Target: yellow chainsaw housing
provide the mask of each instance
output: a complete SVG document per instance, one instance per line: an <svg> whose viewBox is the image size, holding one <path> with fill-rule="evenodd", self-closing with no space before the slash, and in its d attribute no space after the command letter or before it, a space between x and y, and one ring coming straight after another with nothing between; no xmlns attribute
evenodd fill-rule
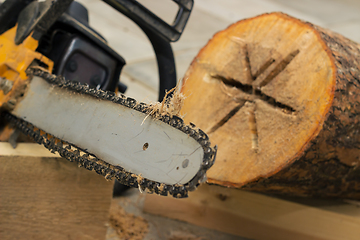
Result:
<svg viewBox="0 0 360 240"><path fill-rule="evenodd" d="M3 105L10 102L14 105L23 93L26 87L26 83L28 78L25 71L30 66L38 66L40 62L42 66L46 66L47 71L51 72L53 68L53 61L52 61L36 51L39 42L30 36L23 41L23 43L16 45L14 40L15 38L17 26L0 35L0 76L3 81L12 81L12 88L5 94L0 84L0 108L6 107Z"/></svg>

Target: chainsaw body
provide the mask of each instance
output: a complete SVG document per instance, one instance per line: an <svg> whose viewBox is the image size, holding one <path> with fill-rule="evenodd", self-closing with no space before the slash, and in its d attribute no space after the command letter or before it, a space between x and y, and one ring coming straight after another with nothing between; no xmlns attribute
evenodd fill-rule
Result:
<svg viewBox="0 0 360 240"><path fill-rule="evenodd" d="M5 2L1 5L0 24L0 108L3 119L50 150L71 161L77 162L79 166L94 171L108 179L115 178L121 183L146 191L163 195L170 194L175 197L186 197L188 191L194 190L206 177L206 172L214 163L217 147L211 148L208 136L194 125L186 125L179 116L179 107L182 101L180 94L167 98L176 84L175 62L170 42L178 40L185 26L193 5L193 0L174 0L179 6L179 10L172 25L166 23L134 0L103 0L133 20L146 33L152 44L158 61L160 87L159 98L163 102L153 105L142 103L117 92L123 92L126 88L119 83L119 76L125 63L124 59L109 47L104 38L88 25L87 12L83 6L71 0L56 0L37 1L15 0Z"/></svg>
<svg viewBox="0 0 360 240"><path fill-rule="evenodd" d="M7 0L2 5L3 10L0 14L0 34L20 23L22 31L17 29L17 40L22 41L32 28L35 32L40 28L49 28L38 30L37 38L38 46L36 51L47 57L55 63L52 73L63 76L69 79L79 81L101 89L114 91L118 88L123 94L127 88L119 80L122 68L125 64L125 60L109 46L104 38L95 30L89 26L87 9L78 2L68 1L58 1L58 5L49 5L49 1L39 2L32 0ZM160 85L159 92L159 102L164 97L166 88L168 90L176 86L176 74L174 57L170 43L179 40L193 7L193 0L174 1L180 7L171 26L136 1L132 0L106 0L105 2L134 21L144 32L148 37L154 49L158 64ZM58 14L50 14L54 11Z"/></svg>

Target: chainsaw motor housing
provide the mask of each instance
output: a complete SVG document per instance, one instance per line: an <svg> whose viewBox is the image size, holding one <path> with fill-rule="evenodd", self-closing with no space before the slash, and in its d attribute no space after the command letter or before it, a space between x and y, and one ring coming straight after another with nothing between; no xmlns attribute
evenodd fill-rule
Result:
<svg viewBox="0 0 360 240"><path fill-rule="evenodd" d="M0 19L0 34L18 24L15 43L19 44L31 34L34 39L39 41L39 47L37 51L54 61L54 73L77 79L94 87L114 91L118 86L119 92L124 92L126 88L119 80L120 73L126 61L106 44L106 40L89 26L86 7L72 0L46 0L42 1L30 0L6 0L1 4ZM102 0L107 4L126 16L139 26L151 42L156 56L159 76L159 101L162 101L168 91L176 86L177 82L176 69L174 56L170 42L176 42L182 34L188 20L194 4L194 0L171 0L179 7L172 23L168 23L135 0ZM92 69L83 76L84 69ZM86 78L78 78L79 75Z"/></svg>
<svg viewBox="0 0 360 240"><path fill-rule="evenodd" d="M77 2L73 2L68 9L55 23L40 40L37 51L54 61L54 67L53 74L60 75L67 79L87 84L94 88L113 91L119 86L119 91L124 93L126 89L125 85L119 85L120 72L125 64L125 60L108 45L103 37L89 26L88 21L88 13L85 7Z"/></svg>

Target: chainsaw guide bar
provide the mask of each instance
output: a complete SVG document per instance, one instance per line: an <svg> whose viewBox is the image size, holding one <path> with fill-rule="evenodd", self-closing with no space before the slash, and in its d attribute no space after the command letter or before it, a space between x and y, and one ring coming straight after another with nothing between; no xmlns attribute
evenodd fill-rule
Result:
<svg viewBox="0 0 360 240"><path fill-rule="evenodd" d="M188 141L196 141L199 146L196 150L203 149L199 156L203 156L199 164L200 166L195 170L195 174L191 173L192 178L187 177L191 180L178 181L169 184L169 181L155 181L146 177L139 171L135 172L122 166L114 165L109 162L105 158L101 157L87 149L61 137L48 133L34 123L25 118L17 117L16 108L14 112L3 112L3 116L12 124L22 132L32 138L38 143L43 145L52 152L58 152L60 156L65 158L71 162L75 162L81 167L92 170L108 179L116 178L120 183L133 187L137 187L141 191L158 194L164 196L171 195L176 198L183 198L188 196L188 191L194 191L198 185L206 180L206 172L214 163L217 150L216 146L212 147L208 137L203 131L197 128L192 124L186 125L181 118L167 114L162 114L155 118L149 115L149 121L154 121L160 125L165 123L165 127L181 131L181 136L193 138ZM135 100L122 94L119 96L112 92L97 90L83 84L66 80L62 77L59 77L37 68L26 71L30 77L40 77L53 87L72 92L94 99L108 101L112 104L119 104L127 109L132 114L143 114L144 120L152 111L152 106ZM149 146L145 143L143 147L144 152ZM189 160L186 159L185 165L189 164Z"/></svg>

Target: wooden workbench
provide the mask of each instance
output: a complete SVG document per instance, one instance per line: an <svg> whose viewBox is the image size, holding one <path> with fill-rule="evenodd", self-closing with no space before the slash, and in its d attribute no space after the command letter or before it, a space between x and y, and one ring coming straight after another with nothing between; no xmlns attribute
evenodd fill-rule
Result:
<svg viewBox="0 0 360 240"><path fill-rule="evenodd" d="M103 177L82 168L78 168L76 164L69 162L50 152L40 145L28 143L19 144L15 150L7 143L0 143L0 239L4 240L23 239L87 239L105 239L107 227L108 215L112 195L113 181L106 181Z"/></svg>
<svg viewBox="0 0 360 240"><path fill-rule="evenodd" d="M191 223L200 226L251 239L264 240L344 240L356 240L360 239L360 206L359 202L350 200L327 200L299 198L284 199L246 191L205 184L199 187L199 189L189 194L189 198L185 199L175 199L171 197L162 197L150 194L146 195L144 206L145 212Z"/></svg>

